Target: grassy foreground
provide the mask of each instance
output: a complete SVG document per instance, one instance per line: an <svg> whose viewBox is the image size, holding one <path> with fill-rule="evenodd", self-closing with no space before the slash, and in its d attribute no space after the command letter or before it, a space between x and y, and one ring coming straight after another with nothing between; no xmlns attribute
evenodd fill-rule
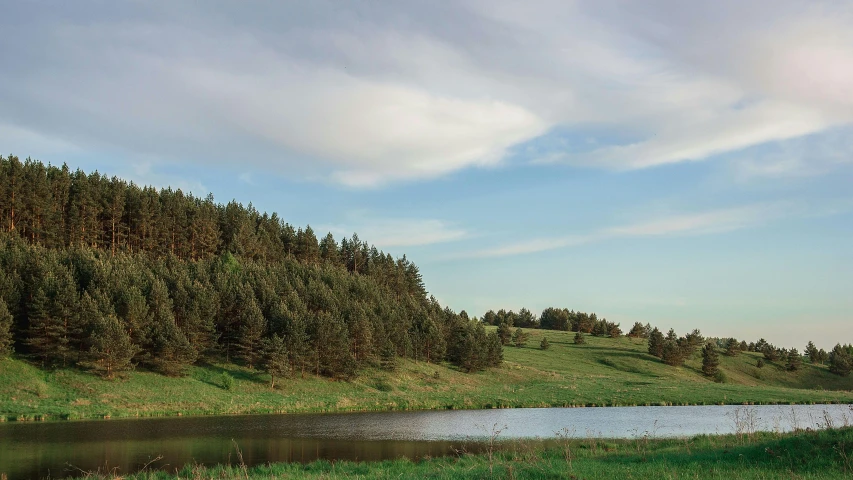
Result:
<svg viewBox="0 0 853 480"><path fill-rule="evenodd" d="M682 368L669 367L647 353L645 340L622 338L616 339L587 337L587 345L574 345L574 333L532 330L527 348L505 347L505 364L500 368L476 374L465 374L447 366L401 360L398 371L367 370L351 383L310 376L283 380L273 391L266 375L233 365L192 366L184 378L171 378L144 371L130 372L122 379L106 380L76 369L45 371L19 359L0 359L0 420L66 419L147 416L256 413L530 407L651 405L809 403L853 403L853 377L842 378L829 373L826 367L805 364L800 372L785 372L778 363L768 362L760 369L755 366L760 354L742 353L735 357L719 356L726 381L717 384L700 374L701 359L698 351ZM547 337L552 347L544 351L537 348L543 335ZM226 389L223 373L234 379L232 388Z"/></svg>
<svg viewBox="0 0 853 480"><path fill-rule="evenodd" d="M128 479L212 479L233 478L256 479L293 478L318 479L401 479L478 479L506 478L521 479L733 479L846 479L853 478L853 427L844 429L776 435L767 433L750 437L724 436L703 436L682 440L643 440L604 441L596 439L574 440L546 448L538 444L516 442L504 444L490 454L464 455L412 462L406 459L369 463L319 461L305 465L281 463L248 468L240 465L209 467L188 465L175 474L163 472L146 472L121 477ZM116 478L93 473L84 478L95 479Z"/></svg>

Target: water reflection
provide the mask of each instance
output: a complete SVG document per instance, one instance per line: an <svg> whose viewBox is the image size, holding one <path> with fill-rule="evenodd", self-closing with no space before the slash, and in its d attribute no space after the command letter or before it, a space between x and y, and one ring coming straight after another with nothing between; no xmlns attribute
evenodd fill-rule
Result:
<svg viewBox="0 0 853 480"><path fill-rule="evenodd" d="M499 438L553 438L556 431L565 427L576 436L628 438L645 434L658 437L736 432L735 412L748 409L757 430L785 430L821 426L829 420L837 426L853 422L853 409L846 405L768 406L638 407L407 412L348 414L239 416L10 424L0 426L0 473L6 473L10 479L69 475L74 472L97 470L124 473L138 470L151 461L150 467L173 470L191 462L238 464L237 447L247 465L271 462L309 462L317 459L370 461L406 457L413 459L451 454L463 446L470 452L478 451L482 440L496 427L504 429Z"/></svg>

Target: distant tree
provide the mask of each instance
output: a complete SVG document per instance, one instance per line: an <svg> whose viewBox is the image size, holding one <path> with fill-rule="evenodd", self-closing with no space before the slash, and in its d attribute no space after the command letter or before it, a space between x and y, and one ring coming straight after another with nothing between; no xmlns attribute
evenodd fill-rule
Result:
<svg viewBox="0 0 853 480"><path fill-rule="evenodd" d="M659 358L661 358L663 354L664 338L663 334L661 333L659 329L655 327L649 334L648 349L648 353Z"/></svg>
<svg viewBox="0 0 853 480"><path fill-rule="evenodd" d="M547 337L543 337L541 342L540 343L540 349L545 350L549 349L550 348L550 344L547 339Z"/></svg>
<svg viewBox="0 0 853 480"><path fill-rule="evenodd" d="M13 340L13 318L7 307L6 303L0 297L0 358L8 355L12 352Z"/></svg>
<svg viewBox="0 0 853 480"><path fill-rule="evenodd" d="M756 367L758 368L762 368L764 367L765 363L763 358L758 358L756 362Z"/></svg>
<svg viewBox="0 0 853 480"><path fill-rule="evenodd" d="M853 367L853 361L851 361L851 356L848 350L843 347L838 343L829 354L829 371L837 375L844 376L849 376Z"/></svg>
<svg viewBox="0 0 853 480"><path fill-rule="evenodd" d="M29 325L26 342L30 349L31 355L40 361L42 366L57 364L65 359L68 349L68 335L62 320L52 315L50 311L50 301L43 288L38 288L29 303L28 308Z"/></svg>
<svg viewBox="0 0 853 480"><path fill-rule="evenodd" d="M262 368L271 376L270 388L275 388L276 379L286 377L290 371L290 366L288 356L287 345L284 339L277 334L273 334L272 336L263 340L262 357Z"/></svg>
<svg viewBox="0 0 853 480"><path fill-rule="evenodd" d="M628 337L635 338L647 338L650 332L645 329L647 328L638 322L635 323L627 335Z"/></svg>
<svg viewBox="0 0 853 480"><path fill-rule="evenodd" d="M512 334L511 325L505 322L499 324L497 331L497 334L500 339L502 345L510 345L512 338Z"/></svg>
<svg viewBox="0 0 853 480"><path fill-rule="evenodd" d="M668 365L673 366L681 366L686 358L684 346L678 344L678 340L674 340L666 339L664 342L661 360Z"/></svg>
<svg viewBox="0 0 853 480"><path fill-rule="evenodd" d="M514 333L512 339L515 346L520 348L525 346L529 338L529 334L525 332L519 326Z"/></svg>
<svg viewBox="0 0 853 480"><path fill-rule="evenodd" d="M765 344L761 350L763 354L765 359L769 361L777 361L780 357L780 353L777 347L776 347L771 344Z"/></svg>
<svg viewBox="0 0 853 480"><path fill-rule="evenodd" d="M550 307L543 310L540 316L540 328L544 329L568 331L570 326L568 310Z"/></svg>
<svg viewBox="0 0 853 480"><path fill-rule="evenodd" d="M529 310L525 308L521 308L517 314L514 322L514 326L526 328L537 328L539 325L536 317Z"/></svg>
<svg viewBox="0 0 853 480"><path fill-rule="evenodd" d="M829 354L823 349L819 349L814 359L813 363L815 364L824 365L828 362L829 358Z"/></svg>
<svg viewBox="0 0 853 480"><path fill-rule="evenodd" d="M388 338L384 343L380 351L380 368L387 371L395 371L397 367L397 352L392 342Z"/></svg>
<svg viewBox="0 0 853 480"><path fill-rule="evenodd" d="M816 361L818 356L819 356L819 352L817 348L813 342L809 341L806 347L804 352L807 357L812 364L817 364L820 363Z"/></svg>
<svg viewBox="0 0 853 480"><path fill-rule="evenodd" d="M786 361L786 370L791 371L798 371L802 366L802 357L799 353L796 348L792 348L787 352Z"/></svg>
<svg viewBox="0 0 853 480"><path fill-rule="evenodd" d="M703 374L709 377L715 377L719 371L719 357L714 344L710 342L705 345L702 351L702 370Z"/></svg>
<svg viewBox="0 0 853 480"><path fill-rule="evenodd" d="M130 337L121 322L114 315L103 316L95 321L94 329L92 333L92 341L87 360L82 363L106 378L112 378L116 373L132 368L131 360L138 351L138 347L133 344Z"/></svg>
<svg viewBox="0 0 853 480"><path fill-rule="evenodd" d="M726 342L726 347L725 354L728 356L737 356L740 351L740 343L734 338L729 338Z"/></svg>
<svg viewBox="0 0 853 480"><path fill-rule="evenodd" d="M701 333L699 329L695 329L685 336L691 350L692 351L696 349L703 344L705 340Z"/></svg>
<svg viewBox="0 0 853 480"><path fill-rule="evenodd" d="M578 345L581 345L586 343L585 338L583 333L579 332L577 332L574 338L574 343Z"/></svg>

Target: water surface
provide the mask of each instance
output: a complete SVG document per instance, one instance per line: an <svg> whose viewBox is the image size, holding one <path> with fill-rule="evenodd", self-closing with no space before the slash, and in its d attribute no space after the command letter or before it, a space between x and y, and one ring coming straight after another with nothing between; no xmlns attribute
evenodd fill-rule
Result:
<svg viewBox="0 0 853 480"><path fill-rule="evenodd" d="M463 445L468 452L478 451L483 440L500 429L499 439L554 439L558 430L576 437L633 438L645 435L658 438L713 434L736 433L738 424L745 429L745 415L751 429L777 431L825 426L828 421L838 426L853 422L853 407L846 405L798 405L794 406L748 406L632 407L523 409L280 415L223 416L39 423L11 423L0 426L0 473L6 473L10 479L65 476L73 472L116 469L117 473L135 472L150 462L149 468L175 469L191 462L207 464L226 463L239 464L238 448L244 462L249 465L283 461L306 462L318 459L341 460L379 460L403 457L414 458L452 454Z"/></svg>

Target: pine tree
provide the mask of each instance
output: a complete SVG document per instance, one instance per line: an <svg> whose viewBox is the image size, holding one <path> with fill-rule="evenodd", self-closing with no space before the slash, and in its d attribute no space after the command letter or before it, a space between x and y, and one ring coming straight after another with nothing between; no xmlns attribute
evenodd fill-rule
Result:
<svg viewBox="0 0 853 480"><path fill-rule="evenodd" d="M656 327L649 333L648 349L648 353L656 357L661 358L663 354L664 337L662 333Z"/></svg>
<svg viewBox="0 0 853 480"><path fill-rule="evenodd" d="M805 349L805 354L809 359L810 363L815 364L819 364L818 360L819 352L817 348L813 342L809 341Z"/></svg>
<svg viewBox="0 0 853 480"><path fill-rule="evenodd" d="M579 345L581 345L586 343L585 339L584 334L579 331L575 333L574 340L574 344Z"/></svg>
<svg viewBox="0 0 853 480"><path fill-rule="evenodd" d="M255 367L259 365L261 358L261 341L265 334L267 329L267 323L254 297L250 296L245 303L240 306L237 322L239 332L236 345L236 357L243 362L244 366Z"/></svg>
<svg viewBox="0 0 853 480"><path fill-rule="evenodd" d="M727 339L725 354L728 356L737 356L740 351L740 345L738 341L734 338Z"/></svg>
<svg viewBox="0 0 853 480"><path fill-rule="evenodd" d="M10 313L4 300L0 297L0 358L7 356L12 353L13 341L13 333L12 329L14 324L12 315Z"/></svg>
<svg viewBox="0 0 853 480"><path fill-rule="evenodd" d="M681 366L686 358L685 354L685 350L682 345L679 345L678 340L674 341L667 338L664 342L663 346L663 350L661 358L666 365L675 366Z"/></svg>
<svg viewBox="0 0 853 480"><path fill-rule="evenodd" d="M397 352L392 342L388 338L384 343L380 351L380 366L383 370L390 371L395 371L397 367Z"/></svg>
<svg viewBox="0 0 853 480"><path fill-rule="evenodd" d="M829 354L829 371L837 375L844 376L849 376L853 367L853 360L847 351L838 343Z"/></svg>
<svg viewBox="0 0 853 480"><path fill-rule="evenodd" d="M512 340L515 346L520 348L525 346L529 338L529 334L525 332L519 326L514 333Z"/></svg>
<svg viewBox="0 0 853 480"><path fill-rule="evenodd" d="M648 337L649 333L643 325L639 322L635 322L632 328L627 335L628 337L635 338L644 338Z"/></svg>
<svg viewBox="0 0 853 480"><path fill-rule="evenodd" d="M30 349L31 355L39 360L42 366L51 365L59 363L66 357L68 346L68 338L62 321L51 315L48 296L42 288L38 288L28 306L29 325L26 342Z"/></svg>
<svg viewBox="0 0 853 480"><path fill-rule="evenodd" d="M501 341L502 345L508 345L511 343L512 337L511 325L505 322L499 324L497 331L497 334Z"/></svg>
<svg viewBox="0 0 853 480"><path fill-rule="evenodd" d="M540 349L544 350L548 350L550 348L550 344L547 339L547 337L543 337L541 342L540 343Z"/></svg>
<svg viewBox="0 0 853 480"><path fill-rule="evenodd" d="M715 346L710 342L705 345L702 351L702 368L703 374L709 377L715 377L719 371L719 358Z"/></svg>
<svg viewBox="0 0 853 480"><path fill-rule="evenodd" d="M99 319L95 323L92 335L92 345L89 351L88 359L84 362L84 366L88 366L100 374L111 379L115 373L127 370L132 367L131 360L138 350L136 346L132 343L130 337L119 320L111 315Z"/></svg>
<svg viewBox="0 0 853 480"><path fill-rule="evenodd" d="M288 359L287 345L284 339L275 333L272 337L265 339L263 345L262 366L265 371L270 374L271 378L270 388L275 388L275 383L277 378L282 378L287 376L291 368Z"/></svg>
<svg viewBox="0 0 853 480"><path fill-rule="evenodd" d="M787 352L786 365L786 370L791 371L798 371L802 366L802 357L799 353L796 348L792 348L791 350Z"/></svg>
<svg viewBox="0 0 853 480"><path fill-rule="evenodd" d="M150 332L147 336L151 345L146 353L146 363L154 370L169 376L178 376L183 374L185 367L196 361L197 353L177 326L173 314L172 303L170 299L164 282L157 278L152 284L151 291L149 295L150 321Z"/></svg>

